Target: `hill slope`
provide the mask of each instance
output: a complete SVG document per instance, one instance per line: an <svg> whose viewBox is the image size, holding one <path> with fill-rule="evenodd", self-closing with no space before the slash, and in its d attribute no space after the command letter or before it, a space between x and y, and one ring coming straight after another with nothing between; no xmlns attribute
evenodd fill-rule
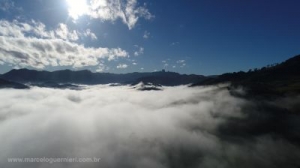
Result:
<svg viewBox="0 0 300 168"><path fill-rule="evenodd" d="M8 88L21 89L25 89L29 88L28 86L18 83L5 80L0 78L0 89L4 88Z"/></svg>
<svg viewBox="0 0 300 168"><path fill-rule="evenodd" d="M251 93L256 94L275 94L279 95L288 94L293 94L300 93L300 55L298 55L285 61L279 64L264 67L260 69L250 70L247 72L242 72L226 73L219 76L215 78L209 78L200 82L198 82L192 85L193 86L210 85L222 83L230 82L232 86L236 87L237 86L242 86L248 88Z"/></svg>

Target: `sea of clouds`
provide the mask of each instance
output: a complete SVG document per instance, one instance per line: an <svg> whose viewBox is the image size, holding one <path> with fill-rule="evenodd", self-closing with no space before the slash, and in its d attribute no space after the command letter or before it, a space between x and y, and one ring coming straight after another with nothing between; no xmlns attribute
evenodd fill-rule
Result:
<svg viewBox="0 0 300 168"><path fill-rule="evenodd" d="M132 168L136 167L151 168L197 168L231 168L235 167L254 168L273 167L300 168L300 120L297 112L299 105L299 98L266 101L245 99L234 96L226 89L219 86L190 88L186 86L166 87L161 91L138 91L129 86L110 87L105 85L87 87L81 90L55 89L33 87L27 90L1 89L0 95L0 167L7 168L100 168ZM10 158L101 158L99 162L79 163L12 163L7 160ZM238 90L239 95L243 94L243 90Z"/></svg>

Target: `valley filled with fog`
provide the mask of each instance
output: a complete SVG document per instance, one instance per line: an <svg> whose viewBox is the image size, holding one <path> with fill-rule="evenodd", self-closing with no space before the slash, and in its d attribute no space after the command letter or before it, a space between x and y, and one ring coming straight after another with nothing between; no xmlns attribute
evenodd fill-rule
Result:
<svg viewBox="0 0 300 168"><path fill-rule="evenodd" d="M75 168L118 167L123 168L142 167L146 168L191 167L211 168L252 167L300 167L300 130L299 107L300 97L295 96L269 100L253 100L243 98L244 89L234 90L235 95L225 87L220 86L200 87L191 88L187 86L165 87L158 91L141 91L129 86L119 86L97 85L95 86L85 86L82 90L56 89L33 87L25 90L5 89L0 89L0 167L11 168L46 168L50 167L61 168ZM53 158L76 157L92 157L101 158L99 163L8 163L7 158L39 158L41 157Z"/></svg>

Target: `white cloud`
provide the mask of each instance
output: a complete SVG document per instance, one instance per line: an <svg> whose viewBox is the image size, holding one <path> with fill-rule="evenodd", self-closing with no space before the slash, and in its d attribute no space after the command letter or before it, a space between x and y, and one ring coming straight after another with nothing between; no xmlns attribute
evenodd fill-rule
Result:
<svg viewBox="0 0 300 168"><path fill-rule="evenodd" d="M55 32L56 36L61 39L65 40L76 41L79 39L77 31L73 30L74 31L70 31L67 26L67 25L60 23L58 26L58 27Z"/></svg>
<svg viewBox="0 0 300 168"><path fill-rule="evenodd" d="M119 64L118 66L117 64L117 69L125 69L129 66L126 64Z"/></svg>
<svg viewBox="0 0 300 168"><path fill-rule="evenodd" d="M0 35L4 36L15 37L23 37L27 36L32 37L46 38L53 39L51 38L56 38L55 33L55 31L48 31L45 29L46 27L43 23L32 20L31 21L26 23L24 22L20 22L16 20L14 20L11 22L4 20L0 20Z"/></svg>
<svg viewBox="0 0 300 168"><path fill-rule="evenodd" d="M127 52L119 48L87 48L82 45L58 39L46 39L24 38L0 37L0 60L4 62L24 67L28 66L36 68L43 68L46 66L71 66L75 68L83 67L88 66L94 66L98 65L101 59L105 59L112 60L118 57L124 57L128 56Z"/></svg>
<svg viewBox="0 0 300 168"><path fill-rule="evenodd" d="M106 70L108 68L102 63L103 62L99 63L97 68L96 71L97 72L102 72Z"/></svg>
<svg viewBox="0 0 300 168"><path fill-rule="evenodd" d="M9 22L1 19L0 24L0 61L20 67L27 67L27 66L41 69L47 66L71 66L75 68L90 66L97 66L100 62L101 59L113 60L122 57L128 57L128 53L124 50L120 48L101 48L85 47L84 45L75 43L74 41L78 40L78 36L82 34L75 31L70 31L65 24L60 24L57 29L48 31L43 23L32 21L29 23L22 23L17 21ZM93 33L88 30L86 32L86 36L90 36L91 38L95 38Z"/></svg>
<svg viewBox="0 0 300 168"><path fill-rule="evenodd" d="M51 163L52 168L76 168L83 167L87 168L104 167L150 167L167 168L176 166L209 168L216 167L228 168L237 167L273 167L278 168L292 165L299 165L300 150L297 141L291 141L284 136L292 134L298 138L299 121L295 115L283 113L276 117L270 108L261 108L262 102L259 102L259 107L247 100L231 96L228 90L215 87L198 88L178 87L164 87L164 90L144 92L135 90L127 86L118 87L92 86L82 90L67 90L36 88L25 90L0 89L0 100L6 100L0 102L0 138L0 165L5 168L13 167L48 168L50 163L9 163L7 159L12 157L25 158L71 158L75 157L82 158L101 158L100 162L92 163ZM268 125L274 119L275 131L287 129L282 135L275 132L266 132L274 125ZM285 115L284 122L279 122L281 117ZM258 130L259 134L251 133Z"/></svg>
<svg viewBox="0 0 300 168"><path fill-rule="evenodd" d="M169 67L169 65L170 59L165 60L161 61L163 65L164 70L165 69Z"/></svg>
<svg viewBox="0 0 300 168"><path fill-rule="evenodd" d="M186 61L184 60L179 60L178 59L177 64L181 64L179 65L182 69L183 68L186 66Z"/></svg>
<svg viewBox="0 0 300 168"><path fill-rule="evenodd" d="M146 31L145 30L143 37L144 39L148 39L150 36L150 32Z"/></svg>
<svg viewBox="0 0 300 168"><path fill-rule="evenodd" d="M142 55L144 52L144 48L142 47L135 46L139 49L133 53L135 54L133 55L137 56Z"/></svg>
<svg viewBox="0 0 300 168"><path fill-rule="evenodd" d="M93 40L97 40L98 39L96 35L89 29L87 29L84 33L85 38L86 37L89 37Z"/></svg>
<svg viewBox="0 0 300 168"><path fill-rule="evenodd" d="M137 63L135 62L131 63L134 65L137 65Z"/></svg>
<svg viewBox="0 0 300 168"><path fill-rule="evenodd" d="M185 60L178 60L177 63L180 64L185 63Z"/></svg>
<svg viewBox="0 0 300 168"><path fill-rule="evenodd" d="M148 20L154 17L147 9L145 4L142 6L138 6L138 4L137 0L126 0L128 1L122 0L90 0L90 5L89 9L91 9L86 14L93 18L98 19L105 21L113 21L113 22L119 19L120 19L124 22L123 23L127 25L129 29L132 29L140 18L143 18Z"/></svg>
<svg viewBox="0 0 300 168"><path fill-rule="evenodd" d="M32 20L29 22L20 22L16 20L13 20L12 22L5 20L0 20L0 35L2 36L15 37L31 37L47 39L62 39L68 41L75 41L79 40L79 36L84 36L89 37L92 39L97 39L96 34L92 33L90 29L88 29L84 32L80 32L75 30L70 30L67 25L62 23L58 24L57 28L53 30L47 30L45 24Z"/></svg>

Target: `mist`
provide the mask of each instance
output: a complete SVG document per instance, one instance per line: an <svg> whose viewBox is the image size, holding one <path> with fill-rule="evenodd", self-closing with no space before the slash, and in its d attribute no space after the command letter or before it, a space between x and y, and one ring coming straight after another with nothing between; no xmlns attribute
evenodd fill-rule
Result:
<svg viewBox="0 0 300 168"><path fill-rule="evenodd" d="M138 91L129 86L110 87L105 85L89 86L81 90L53 89L34 87L27 90L0 89L0 167L7 168L46 168L50 167L59 168L81 168L111 167L130 168L136 167L153 168L180 168L200 168L265 167L291 167L300 168L300 141L299 97L289 97L273 100L250 100L234 96L225 88L217 86L191 88L186 86L170 87L163 87L163 91ZM7 158L40 158L42 157L50 158L81 157L102 158L96 163L9 163ZM236 91L241 94L245 91L241 89Z"/></svg>

